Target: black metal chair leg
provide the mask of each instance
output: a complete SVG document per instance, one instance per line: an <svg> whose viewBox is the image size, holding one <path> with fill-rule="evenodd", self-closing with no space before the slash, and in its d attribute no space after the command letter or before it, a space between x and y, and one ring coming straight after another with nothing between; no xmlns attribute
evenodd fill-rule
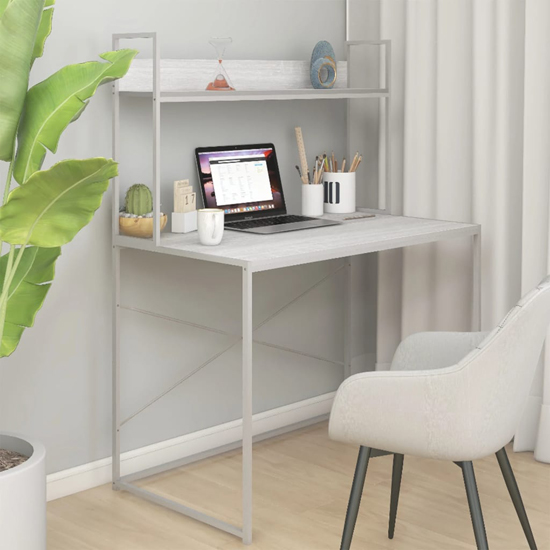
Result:
<svg viewBox="0 0 550 550"><path fill-rule="evenodd" d="M496 453L497 459L510 495L518 516L531 550L537 550L536 543L521 496L515 477L506 452L505 448L503 448Z"/></svg>
<svg viewBox="0 0 550 550"><path fill-rule="evenodd" d="M478 491L472 462L468 461L469 462L462 462L462 470L472 522L474 530L475 538L478 550L488 550L488 544Z"/></svg>
<svg viewBox="0 0 550 550"><path fill-rule="evenodd" d="M360 448L351 491L348 506L344 528L340 550L349 550L351 543L359 509L369 460L371 453L371 448L361 446Z"/></svg>
<svg viewBox="0 0 550 550"><path fill-rule="evenodd" d="M394 535L397 512L400 490L403 467L404 455L395 453L393 461L391 494L390 505L390 514L389 521L388 538L393 539Z"/></svg>

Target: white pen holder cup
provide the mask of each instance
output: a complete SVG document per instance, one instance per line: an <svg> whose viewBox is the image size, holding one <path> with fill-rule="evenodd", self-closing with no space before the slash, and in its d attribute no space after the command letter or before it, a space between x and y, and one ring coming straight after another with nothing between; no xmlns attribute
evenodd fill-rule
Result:
<svg viewBox="0 0 550 550"><path fill-rule="evenodd" d="M200 209L197 213L197 223L199 240L202 245L213 246L220 244L223 236L224 228L224 211L220 209Z"/></svg>
<svg viewBox="0 0 550 550"><path fill-rule="evenodd" d="M356 210L356 172L340 172L336 173L332 172L326 172L323 176L324 200L324 211L327 213L354 213Z"/></svg>
<svg viewBox="0 0 550 550"><path fill-rule="evenodd" d="M302 215L304 216L315 217L322 216L324 212L323 203L323 185L319 184L302 184Z"/></svg>

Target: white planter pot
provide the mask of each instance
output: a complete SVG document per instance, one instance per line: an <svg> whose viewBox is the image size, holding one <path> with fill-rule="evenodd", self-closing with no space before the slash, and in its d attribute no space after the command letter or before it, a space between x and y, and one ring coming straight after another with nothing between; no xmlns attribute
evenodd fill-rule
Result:
<svg viewBox="0 0 550 550"><path fill-rule="evenodd" d="M0 434L0 448L17 452L30 457L26 462L19 466L0 473L0 549L46 550L46 487L45 450L43 445L35 441L24 439L20 436L12 434Z"/></svg>

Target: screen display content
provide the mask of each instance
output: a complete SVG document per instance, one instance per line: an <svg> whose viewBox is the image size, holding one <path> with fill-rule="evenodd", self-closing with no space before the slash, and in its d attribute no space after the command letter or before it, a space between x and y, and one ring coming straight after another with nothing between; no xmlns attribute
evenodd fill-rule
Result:
<svg viewBox="0 0 550 550"><path fill-rule="evenodd" d="M197 150L197 160L203 193L204 204L205 208L222 208L227 215L245 215L252 212L276 213L277 210L284 209L284 201L275 151L273 146L263 146L253 149L222 147Z"/></svg>

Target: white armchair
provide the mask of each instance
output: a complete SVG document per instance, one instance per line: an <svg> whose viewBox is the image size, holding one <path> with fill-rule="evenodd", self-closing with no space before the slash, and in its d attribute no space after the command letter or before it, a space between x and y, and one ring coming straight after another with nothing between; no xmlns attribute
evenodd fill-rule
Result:
<svg viewBox="0 0 550 550"><path fill-rule="evenodd" d="M513 437L526 402L550 322L550 277L546 277L538 287L523 298L491 333L418 333L404 340L396 351L390 371L362 373L351 377L342 383L335 398L329 426L330 437L343 442L359 444L360 448L344 529L341 550L348 550L351 544L369 459L377 449L394 453L389 535L393 539L404 454L455 461L462 469L478 549L488 549L488 544L473 470L472 461L495 453L531 549L537 549L505 448Z"/></svg>

